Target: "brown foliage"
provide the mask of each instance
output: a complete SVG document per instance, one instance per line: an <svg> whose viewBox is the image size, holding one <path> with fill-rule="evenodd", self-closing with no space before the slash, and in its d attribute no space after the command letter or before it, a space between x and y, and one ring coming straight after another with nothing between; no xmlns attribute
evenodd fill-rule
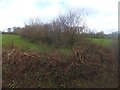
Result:
<svg viewBox="0 0 120 90"><path fill-rule="evenodd" d="M79 48L75 48L73 52L79 52L79 53L83 58L82 59L83 63L78 62L76 58L77 57L76 54L73 53L72 55L68 57L64 55L63 55L59 52L48 53L46 52L33 52L35 51L29 52L24 52L20 50L17 49L9 51L4 51L2 52L3 64L3 87L7 87L14 88L20 87L24 88L25 87L29 88L40 87L78 87L72 82L74 81L83 79L87 81L100 80L98 79L103 77L101 75L105 72L112 73L116 75L117 69L115 58L110 50L101 47L99 46L91 45L81 53L80 50L83 50ZM12 52L8 59L7 57L10 52Z"/></svg>

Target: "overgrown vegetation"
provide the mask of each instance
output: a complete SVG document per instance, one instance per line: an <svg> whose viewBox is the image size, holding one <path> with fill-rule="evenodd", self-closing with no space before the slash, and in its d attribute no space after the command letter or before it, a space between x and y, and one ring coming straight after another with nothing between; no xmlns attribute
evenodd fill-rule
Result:
<svg viewBox="0 0 120 90"><path fill-rule="evenodd" d="M37 87L35 88L42 87L40 88L48 87L50 88L59 87L63 88L68 87L80 87L78 88L85 87L94 87L92 88L99 87L117 87L117 67L116 58L111 52L109 49L103 49L102 47L94 45L87 46L88 49L84 50L84 53L82 53L82 59L83 63L79 62L74 53L70 56L68 57L65 55L64 55L57 51L52 53L46 53L48 52L43 53L33 52L24 52L20 50L16 49L12 52L12 49L11 51L3 52L3 87L16 88L32 88ZM80 51L81 51L81 49L75 48ZM92 49L94 48L95 50Z"/></svg>
<svg viewBox="0 0 120 90"><path fill-rule="evenodd" d="M117 69L118 67L117 56L118 58L117 49L117 44L116 42L112 43L111 39L106 39L100 36L99 35L99 39L94 38L90 38L91 33L90 35L87 31L87 28L85 24L83 12L73 12L69 11L69 12L63 15L59 15L55 20L53 20L49 23L45 23L39 22L41 21L37 19L33 19L26 24L24 28L15 28L14 32L13 33L17 35L11 35L10 33L5 35L3 33L3 50L2 54L3 62L3 87L14 88L98 88L102 87L113 88L118 86Z"/></svg>
<svg viewBox="0 0 120 90"><path fill-rule="evenodd" d="M27 25L23 28L15 30L15 33L22 36L23 37L27 39L31 40L31 42L35 42L40 43L38 42L46 43L50 45L52 45L57 48L71 48L75 45L74 44L82 40L82 36L81 38L80 33L85 32L85 26L84 22L85 22L82 15L82 12L76 12L78 13L70 11L69 12L63 15L62 14L58 16L55 20L53 20L49 23L43 23L39 21L41 20L31 19L28 23L28 25ZM79 25L81 26L78 26Z"/></svg>

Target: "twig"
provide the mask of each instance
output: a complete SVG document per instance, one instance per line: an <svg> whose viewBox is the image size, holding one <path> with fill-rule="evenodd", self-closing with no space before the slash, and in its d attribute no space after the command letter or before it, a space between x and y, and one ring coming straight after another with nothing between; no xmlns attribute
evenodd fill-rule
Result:
<svg viewBox="0 0 120 90"><path fill-rule="evenodd" d="M22 53L25 55L33 58L37 58L34 56L32 56L27 53Z"/></svg>
<svg viewBox="0 0 120 90"><path fill-rule="evenodd" d="M9 54L8 52L8 59L9 59L11 55L15 50L14 48Z"/></svg>
<svg viewBox="0 0 120 90"><path fill-rule="evenodd" d="M67 73L71 67L74 63L73 61L66 69L65 73Z"/></svg>

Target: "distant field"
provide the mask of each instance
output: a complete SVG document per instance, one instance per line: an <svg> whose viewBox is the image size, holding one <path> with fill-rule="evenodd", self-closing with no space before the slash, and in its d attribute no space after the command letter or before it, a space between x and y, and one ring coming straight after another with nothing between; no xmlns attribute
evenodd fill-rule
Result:
<svg viewBox="0 0 120 90"><path fill-rule="evenodd" d="M13 44L17 47L18 47L24 50L30 50L45 51L52 51L54 48L48 45L39 44L39 45L35 43L33 43L29 41L24 39L20 36L16 35L2 34L2 47L4 48L8 48ZM94 43L104 46L109 46L112 42L112 40L108 39L104 39L90 38L90 40ZM67 54L69 54L70 50L66 49L59 49L60 52Z"/></svg>
<svg viewBox="0 0 120 90"><path fill-rule="evenodd" d="M94 38L90 38L90 40L94 43L98 44L99 45L105 46L106 47L111 45L112 44L112 40L111 39L101 38L102 39Z"/></svg>
<svg viewBox="0 0 120 90"><path fill-rule="evenodd" d="M3 48L6 48L12 45L13 44L16 46L25 50L32 50L43 51L47 49L48 50L52 48L50 47L49 47L46 45L40 45L33 43L30 42L17 35L13 35L3 34L2 37L2 44Z"/></svg>

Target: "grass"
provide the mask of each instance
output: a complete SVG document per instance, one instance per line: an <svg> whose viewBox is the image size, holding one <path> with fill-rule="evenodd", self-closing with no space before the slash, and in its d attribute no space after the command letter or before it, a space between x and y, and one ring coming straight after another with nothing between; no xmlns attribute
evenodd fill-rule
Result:
<svg viewBox="0 0 120 90"><path fill-rule="evenodd" d="M32 50L43 51L47 50L49 51L53 48L47 45L45 45L39 44L39 45L31 42L22 38L21 36L16 35L2 34L2 44L3 48L7 48L8 47L12 44L16 45L15 46L25 50Z"/></svg>
<svg viewBox="0 0 120 90"><path fill-rule="evenodd" d="M56 49L52 46L46 44L38 43L40 44L33 43L29 41L22 38L21 36L8 34L2 34L2 45L4 49L7 48L9 48L13 44L17 47L21 48L19 49L30 51L28 50L42 51L48 51L49 52L54 50ZM113 41L109 39L105 39L104 37L104 39L90 38L90 40L94 43L104 46L109 46L112 42ZM70 55L71 51L70 49L57 49L62 53L68 55Z"/></svg>
<svg viewBox="0 0 120 90"><path fill-rule="evenodd" d="M4 49L7 48L8 49L11 45L12 47L12 43L13 44L17 47L23 50L27 51L32 50L43 52L46 51L44 52L48 51L46 52L50 52L57 49L53 48L55 47L46 44L38 43L40 44L33 43L29 41L22 38L21 36L8 34L2 34L2 45ZM58 49L58 51L66 55L69 55L71 51L70 49Z"/></svg>
<svg viewBox="0 0 120 90"><path fill-rule="evenodd" d="M90 39L92 42L105 47L110 46L112 44L112 40L111 39L101 38L100 39L96 38L90 38Z"/></svg>

